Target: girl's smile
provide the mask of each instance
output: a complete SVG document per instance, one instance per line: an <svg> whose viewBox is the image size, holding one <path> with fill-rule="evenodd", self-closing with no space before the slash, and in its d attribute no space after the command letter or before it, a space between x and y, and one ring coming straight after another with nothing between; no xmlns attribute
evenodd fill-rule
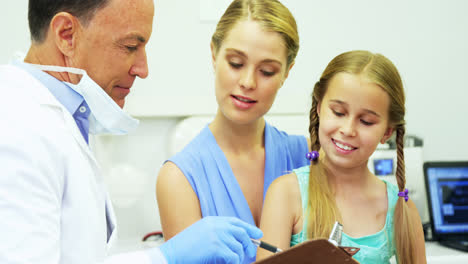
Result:
<svg viewBox="0 0 468 264"><path fill-rule="evenodd" d="M387 134L391 135L391 130L388 119L388 115L390 100L389 96L380 86L370 82L362 76L346 73L339 73L331 79L322 102L319 103L317 111L320 119L319 135L320 143L330 162L336 166L343 168L357 168L355 167L367 168L367 162L368 158L374 151L377 146Z"/></svg>

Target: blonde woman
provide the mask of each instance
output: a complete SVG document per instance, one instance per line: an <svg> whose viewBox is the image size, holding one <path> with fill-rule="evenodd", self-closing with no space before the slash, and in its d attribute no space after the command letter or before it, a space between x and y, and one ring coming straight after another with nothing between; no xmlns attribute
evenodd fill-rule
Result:
<svg viewBox="0 0 468 264"><path fill-rule="evenodd" d="M308 144L305 137L288 135L265 122L264 117L271 107L278 91L285 81L292 67L299 48L299 40L295 19L286 7L276 0L234 0L220 19L211 41L212 61L215 74L215 91L218 104L218 111L213 121L202 130L200 134L181 151L164 164L160 171L157 182L157 197L164 236L168 239L203 217L212 215L233 216L253 225L259 226L264 197L269 186L277 177L309 163L305 156L308 150ZM251 263L256 258L246 258L245 263Z"/></svg>
<svg viewBox="0 0 468 264"><path fill-rule="evenodd" d="M394 64L384 56L364 51L351 51L337 56L331 61L314 87L309 129L314 159L310 166L297 169L292 173L278 178L272 184L267 193L260 227L264 233L264 240L285 249L309 239L328 238L334 223L338 220L343 226L342 245L361 248L359 252L353 257L362 263L389 263L390 258L395 254L400 264L425 263L425 247L421 221L417 210L405 188L405 178L403 148L403 138L405 131L405 97L401 78ZM367 162L379 143L384 143L396 131L397 152L398 156L396 174L398 186L379 179L368 170ZM259 248L256 259L261 259L271 253Z"/></svg>

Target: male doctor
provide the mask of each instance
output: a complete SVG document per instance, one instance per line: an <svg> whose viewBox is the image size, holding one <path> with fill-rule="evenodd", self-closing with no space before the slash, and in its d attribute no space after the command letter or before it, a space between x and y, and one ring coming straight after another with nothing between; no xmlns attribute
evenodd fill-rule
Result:
<svg viewBox="0 0 468 264"><path fill-rule="evenodd" d="M234 218L209 217L201 220L158 248L108 257L107 253L110 243L115 237L115 224L113 210L97 163L88 146L88 134L110 133L115 134L124 134L136 127L137 121L121 110L136 77L145 78L148 74L145 46L150 38L154 11L153 0L30 0L28 13L32 44L24 60L0 67L1 118L0 141L0 263L61 263L65 264L126 263L241 263L245 254L254 255L257 250L250 239L263 236L260 230Z"/></svg>

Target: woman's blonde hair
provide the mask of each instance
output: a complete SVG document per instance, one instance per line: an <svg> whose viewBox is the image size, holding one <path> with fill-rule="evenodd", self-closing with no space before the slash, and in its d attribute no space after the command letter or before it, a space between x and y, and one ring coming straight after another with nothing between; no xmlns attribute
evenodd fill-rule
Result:
<svg viewBox="0 0 468 264"><path fill-rule="evenodd" d="M294 61L299 49L299 39L296 22L293 16L287 8L283 4L276 0L234 0L229 6L221 18L217 25L215 32L212 37L212 44L214 48L215 54L217 54L223 42L230 31L239 21L248 20L252 20L258 22L265 31L276 32L280 34L284 40L287 51L287 67L289 67Z"/></svg>
<svg viewBox="0 0 468 264"><path fill-rule="evenodd" d="M323 99L330 81L336 74L343 72L358 75L363 75L370 81L378 85L388 94L390 99L389 114L389 125L396 129L397 163L396 176L399 190L404 191L406 182L405 175L404 152L403 154L405 127L405 96L402 81L397 69L392 62L381 54L376 54L366 51L350 51L337 56L328 64L319 81L315 84L312 96L312 106L310 112L310 121L309 130L312 150L319 151L321 146L318 132L320 120L317 111L317 106ZM323 163L324 153L320 153L320 159L310 164L309 191L307 217L308 222L307 229L307 235L309 239L320 238L327 238L339 213L327 179L327 171ZM394 230L398 260L399 264L414 263L412 253L414 246L414 231L411 227L410 213L407 203L401 197L397 202L394 215Z"/></svg>

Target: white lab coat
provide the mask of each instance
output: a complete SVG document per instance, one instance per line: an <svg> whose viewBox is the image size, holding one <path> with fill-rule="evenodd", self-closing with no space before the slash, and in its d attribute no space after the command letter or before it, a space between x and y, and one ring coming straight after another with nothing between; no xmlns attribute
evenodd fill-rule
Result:
<svg viewBox="0 0 468 264"><path fill-rule="evenodd" d="M111 243L115 238L115 218L98 164L81 134L72 116L41 83L28 73L16 66L5 65L0 67L0 116L1 120L0 133L0 263L29 263L40 264L45 263L82 264L108 262L107 253ZM124 259L132 259L131 263L150 263L148 255L142 251L125 256L112 258L114 263Z"/></svg>

